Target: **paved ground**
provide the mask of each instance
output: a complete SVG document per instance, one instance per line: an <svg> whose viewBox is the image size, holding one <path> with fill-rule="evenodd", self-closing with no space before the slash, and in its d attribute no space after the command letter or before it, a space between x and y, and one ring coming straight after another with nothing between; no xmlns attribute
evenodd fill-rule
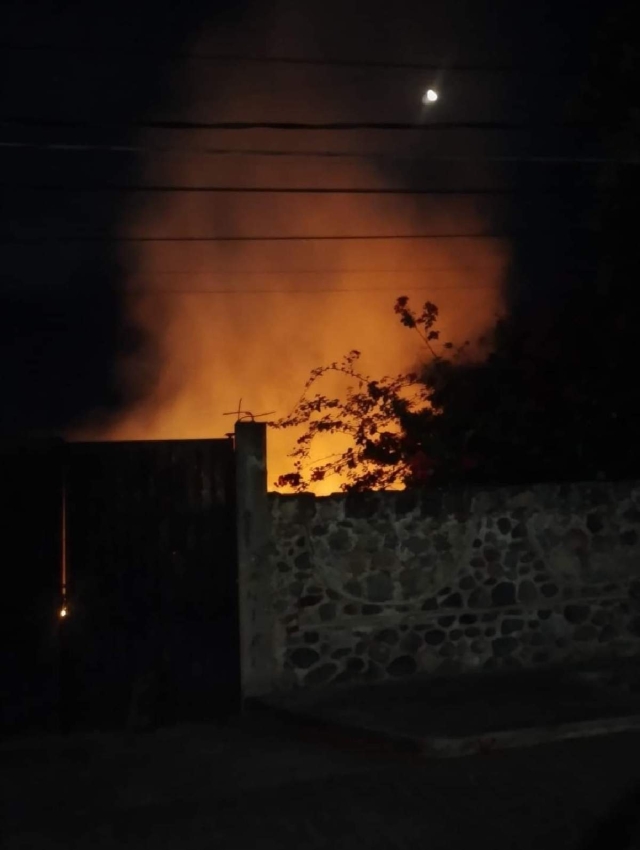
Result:
<svg viewBox="0 0 640 850"><path fill-rule="evenodd" d="M276 721L263 715L225 728L182 727L127 739L113 734L5 742L0 747L0 790L4 850L148 848L167 850L315 848L422 848L455 850L471 846L555 850L578 847L595 822L630 787L640 780L640 734L625 734L456 759L422 760L408 754L380 751L368 744L353 745L320 731L307 730L305 740L297 739ZM609 832L601 848L623 848Z"/></svg>
<svg viewBox="0 0 640 850"><path fill-rule="evenodd" d="M295 691L271 698L268 703L292 717L307 717L348 730L366 730L397 742L413 742L424 752L457 755L493 746L520 746L523 741L535 743L620 730L640 729L640 698L637 663L629 663L626 669L575 668L460 677L448 680L429 677L350 688Z"/></svg>

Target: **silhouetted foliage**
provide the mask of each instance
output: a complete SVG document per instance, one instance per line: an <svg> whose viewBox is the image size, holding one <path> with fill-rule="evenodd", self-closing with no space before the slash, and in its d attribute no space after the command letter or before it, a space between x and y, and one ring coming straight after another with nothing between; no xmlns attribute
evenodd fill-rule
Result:
<svg viewBox="0 0 640 850"><path fill-rule="evenodd" d="M429 359L422 372L375 379L358 371L360 351L352 351L340 361L313 370L306 384L301 398L290 415L272 424L276 428L305 427L292 454L294 471L278 479L277 486L289 486L299 491L332 475L340 476L344 490L364 490L422 483L437 474L441 478L445 468L461 463L458 453L452 454L449 442L442 439L438 424L443 414L442 402L446 399L446 389L455 363L461 359L465 347L455 349L449 341L436 350L439 339L437 306L428 301L419 314L410 309L407 297L400 297L394 308L404 326L415 331L423 341ZM347 436L350 446L345 450L314 464L312 451L317 437L328 434ZM344 398L328 396L314 391L329 373L338 373L348 379L349 385Z"/></svg>
<svg viewBox="0 0 640 850"><path fill-rule="evenodd" d="M293 454L293 472L277 483L300 489L335 472L345 476L345 489L365 489L403 485L436 485L460 481L490 483L639 478L640 474L640 382L637 377L637 282L640 265L640 245L636 225L640 177L637 154L640 137L640 51L632 22L635 6L630 1L608 14L590 53L592 66L585 78L582 98L567 104L568 119L589 120L599 127L596 143L601 158L582 171L578 183L587 185L591 259L587 271L559 279L558 293L551 290L527 307L511 309L489 332L471 357L468 350L440 344L437 326L438 308L429 301L419 313L413 313L406 298L399 299L395 308L402 324L420 334L425 347L425 365L418 373L376 380L357 371L359 352L313 372L296 409L275 426L306 428ZM317 435L337 432L350 439L349 451L314 465L311 448ZM342 372L353 384L346 400L311 394L329 371Z"/></svg>
<svg viewBox="0 0 640 850"><path fill-rule="evenodd" d="M421 372L375 379L358 371L359 351L353 351L341 361L313 370L294 412L272 425L278 428L305 428L292 454L293 472L280 478L276 485L301 491L333 474L341 476L343 490L360 490L468 481L480 483L507 483L631 477L640 473L640 451L636 437L640 399L638 383L623 375L622 366L629 353L629 336L603 318L597 325L599 303L584 303L546 324L542 319L530 330L502 318L478 345L488 352L484 358L468 356L467 344L459 348L438 342L438 308L428 301L420 314L412 310L406 297L397 300L395 310L404 326L419 333L428 355ZM313 449L317 436L337 433L349 439L348 449L314 464ZM314 392L327 373L338 372L351 382L343 399ZM606 338L608 349L600 347Z"/></svg>

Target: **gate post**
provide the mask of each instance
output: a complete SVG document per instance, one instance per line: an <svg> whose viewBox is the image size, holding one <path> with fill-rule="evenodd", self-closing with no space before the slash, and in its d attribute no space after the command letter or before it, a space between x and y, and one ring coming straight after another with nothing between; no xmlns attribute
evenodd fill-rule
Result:
<svg viewBox="0 0 640 850"><path fill-rule="evenodd" d="M240 637L241 701L268 694L272 689L275 661L273 651L273 613L271 605L271 580L268 548L270 540L270 518L267 492L266 423L250 422L237 422L235 427L238 576L238 594Z"/></svg>

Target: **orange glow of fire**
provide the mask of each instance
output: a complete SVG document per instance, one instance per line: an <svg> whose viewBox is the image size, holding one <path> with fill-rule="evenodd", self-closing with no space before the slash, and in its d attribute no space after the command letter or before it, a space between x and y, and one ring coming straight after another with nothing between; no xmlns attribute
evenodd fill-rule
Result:
<svg viewBox="0 0 640 850"><path fill-rule="evenodd" d="M411 368L422 350L419 338L400 324L392 309L398 295L408 295L416 308L428 298L441 308L441 339L462 342L487 328L500 306L500 287L507 254L506 245L494 240L441 240L300 242L142 243L121 258L126 270L129 316L151 343L145 351L123 358L118 365L119 378L132 399L129 409L114 421L96 417L73 435L85 439L175 439L220 437L234 425L225 414L241 405L252 412L276 411L276 417L288 413L297 400L312 368L337 360L354 348L362 351L361 371L379 377ZM125 210L121 233L129 235L285 235L477 232L490 227L470 198L414 198L409 196L171 194L154 196L152 204ZM150 158L140 182L195 185L199 184L309 186L396 186L403 178L365 160L262 159L211 158L184 156ZM291 431L272 431L269 435L269 483L292 468L288 454L295 440ZM247 117L235 96L236 84L230 76L221 95L206 100L217 120ZM316 448L318 459L332 453L340 441L330 437ZM283 146L281 137L251 136L254 146ZM247 146L246 138L229 133L223 139L230 146ZM320 148L337 142L314 136L314 145L305 137L303 146ZM320 494L337 490L340 483L330 479L316 487ZM327 379L322 390L329 395L340 386ZM316 115L321 112L320 96L314 88ZM308 103L302 82L296 98ZM326 108L330 110L333 92L325 91ZM350 143L356 151L362 139L351 137ZM202 83L195 82L196 95L203 93Z"/></svg>

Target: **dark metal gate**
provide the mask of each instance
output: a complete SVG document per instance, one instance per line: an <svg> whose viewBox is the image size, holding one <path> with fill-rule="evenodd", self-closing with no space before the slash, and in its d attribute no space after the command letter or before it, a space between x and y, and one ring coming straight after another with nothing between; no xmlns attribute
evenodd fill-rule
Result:
<svg viewBox="0 0 640 850"><path fill-rule="evenodd" d="M4 443L0 447L0 524L2 544L0 551L2 586L2 612L0 618L0 679L1 683L0 716L2 731L33 727L58 728L59 689L58 646L59 627L57 606L59 601L61 548L61 500L63 444L50 442Z"/></svg>
<svg viewBox="0 0 640 850"><path fill-rule="evenodd" d="M49 666L57 677L58 719L62 726L75 729L140 728L177 722L216 719L234 712L239 702L239 671L234 453L230 440L68 444L60 457L60 488L51 529L30 526L34 539L50 539L57 558L43 557L43 570L55 568L56 597L50 607L48 628L56 630ZM63 567L67 580L64 618L60 616ZM66 547L60 543L61 512L65 515ZM34 591L43 578L34 576ZM29 651L21 646L19 657Z"/></svg>

